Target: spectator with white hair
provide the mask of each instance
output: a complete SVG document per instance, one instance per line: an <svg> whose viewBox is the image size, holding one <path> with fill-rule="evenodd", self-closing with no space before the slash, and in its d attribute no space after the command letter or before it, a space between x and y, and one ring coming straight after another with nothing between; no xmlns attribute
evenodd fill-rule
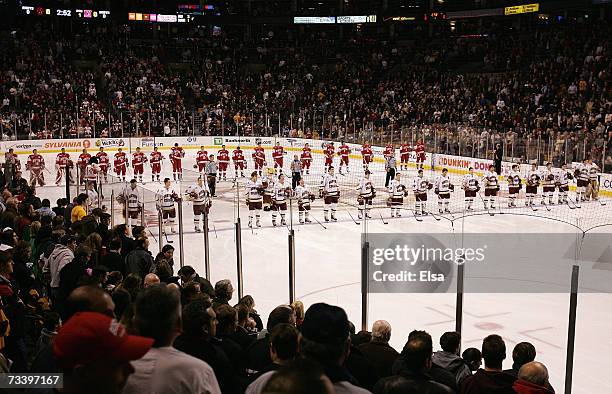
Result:
<svg viewBox="0 0 612 394"><path fill-rule="evenodd" d="M392 374L392 367L399 354L389 343L391 336L391 326L386 320L376 320L372 327L372 338L370 342L361 344L357 347L367 359L373 363L376 367L378 374L381 378L393 375Z"/></svg>

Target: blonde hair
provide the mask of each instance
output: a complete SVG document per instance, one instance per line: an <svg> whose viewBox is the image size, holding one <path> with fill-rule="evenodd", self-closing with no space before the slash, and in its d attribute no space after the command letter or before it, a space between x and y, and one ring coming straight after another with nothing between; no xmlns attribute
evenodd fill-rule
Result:
<svg viewBox="0 0 612 394"><path fill-rule="evenodd" d="M304 305L302 301L296 300L291 305L291 306L294 311L296 315L296 318L300 319L304 319L305 313L304 309Z"/></svg>

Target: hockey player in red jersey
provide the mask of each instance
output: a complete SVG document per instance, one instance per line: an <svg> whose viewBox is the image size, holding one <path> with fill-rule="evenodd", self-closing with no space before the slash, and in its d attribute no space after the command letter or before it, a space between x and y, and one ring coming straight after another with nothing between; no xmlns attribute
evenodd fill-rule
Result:
<svg viewBox="0 0 612 394"><path fill-rule="evenodd" d="M259 176L261 176L263 167L267 165L265 158L265 153L264 149L261 145L261 142L257 142L257 146L254 148L254 152L252 156L253 157L254 165L254 169L258 172Z"/></svg>
<svg viewBox="0 0 612 394"><path fill-rule="evenodd" d="M128 165L128 161L127 156L122 150L122 148L118 148L118 152L114 156L114 170L118 177L124 182L126 181L126 173Z"/></svg>
<svg viewBox="0 0 612 394"><path fill-rule="evenodd" d="M101 174L104 176L104 181L107 182L108 169L109 165L109 158L107 153L105 152L103 147L100 147L99 152L95 155L98 159L98 166L99 164Z"/></svg>
<svg viewBox="0 0 612 394"><path fill-rule="evenodd" d="M29 155L28 160L26 164L26 168L30 171L30 186L36 186L37 182L41 186L45 186L44 174L45 164L44 159L41 155L37 153L37 149L34 149L31 155Z"/></svg>
<svg viewBox="0 0 612 394"><path fill-rule="evenodd" d="M400 170L405 169L403 170L408 170L408 165L410 156L410 152L412 148L409 143L402 143L400 147Z"/></svg>
<svg viewBox="0 0 612 394"><path fill-rule="evenodd" d="M283 164L284 152L284 148L280 145L280 141L279 143L278 140L273 148L273 153L272 153L274 164L275 174L278 167L279 169L280 167L280 173L282 173Z"/></svg>
<svg viewBox="0 0 612 394"><path fill-rule="evenodd" d="M302 152L300 158L302 165L303 169L304 169L306 174L309 174L309 170L311 165L312 159L312 153L311 148L310 148L308 143L305 143L305 145L302 150Z"/></svg>
<svg viewBox="0 0 612 394"><path fill-rule="evenodd" d="M57 173L56 180L56 185L59 186L60 182L64 176L65 172L66 171L70 172L71 168L72 161L70 159L70 155L65 152L65 148L61 148L61 152L56 156L56 169ZM70 183L74 183L74 179L70 175Z"/></svg>
<svg viewBox="0 0 612 394"><path fill-rule="evenodd" d="M327 173L329 168L333 166L333 161L335 150L333 143L334 142L329 142L326 146L324 150L325 160L324 169L325 173Z"/></svg>
<svg viewBox="0 0 612 394"><path fill-rule="evenodd" d="M205 150L204 146L201 146L199 151L197 152L196 157L196 164L195 169L197 166L198 171L201 175L204 174L205 168L206 165L209 159L208 157L209 153Z"/></svg>
<svg viewBox="0 0 612 394"><path fill-rule="evenodd" d="M163 155L158 151L158 147L156 145L153 152L151 152L149 161L151 166L152 172L152 181L153 183L156 179L160 183L161 163L163 159Z"/></svg>
<svg viewBox="0 0 612 394"><path fill-rule="evenodd" d="M132 160L132 165L134 174L134 178L138 178L139 183L143 183L144 163L148 161L148 160L144 153L139 149L141 148L137 146L136 151L133 155Z"/></svg>
<svg viewBox="0 0 612 394"><path fill-rule="evenodd" d="M175 143L173 147L171 148L171 152L169 156L172 166L173 176L174 180L182 180L182 160L185 155L185 153L182 147L180 147L178 143Z"/></svg>
<svg viewBox="0 0 612 394"><path fill-rule="evenodd" d="M79 183L82 184L84 183L85 171L86 166L89 164L89 160L92 156L87 151L87 149L83 149L82 153L79 155L77 163L79 172Z"/></svg>
<svg viewBox="0 0 612 394"><path fill-rule="evenodd" d="M218 166L219 170L219 179L227 180L226 179L226 175L230 160L229 153L229 152L223 144L221 148L218 152L217 155Z"/></svg>
<svg viewBox="0 0 612 394"><path fill-rule="evenodd" d="M238 177L238 172L240 169L240 176L244 178L244 171L246 167L246 162L243 151L240 148L240 146L236 146L238 147L233 151L232 159L234 164L235 170L235 177Z"/></svg>
<svg viewBox="0 0 612 394"><path fill-rule="evenodd" d="M372 161L373 157L373 152L369 144L365 142L362 146L361 152L362 156L363 166L364 171L369 169L369 165Z"/></svg>
<svg viewBox="0 0 612 394"><path fill-rule="evenodd" d="M387 144L384 150L383 155L385 159L394 156L394 145L390 143L388 144Z"/></svg>
<svg viewBox="0 0 612 394"><path fill-rule="evenodd" d="M423 167L425 160L426 156L425 155L425 146L422 140L418 140L416 147L415 146L416 160L417 168L423 169Z"/></svg>
<svg viewBox="0 0 612 394"><path fill-rule="evenodd" d="M349 170L349 161L350 149L348 145L343 141L341 141L341 144L338 151L338 154L340 157L339 173L342 174L342 169L343 165L346 166L346 171L348 174Z"/></svg>

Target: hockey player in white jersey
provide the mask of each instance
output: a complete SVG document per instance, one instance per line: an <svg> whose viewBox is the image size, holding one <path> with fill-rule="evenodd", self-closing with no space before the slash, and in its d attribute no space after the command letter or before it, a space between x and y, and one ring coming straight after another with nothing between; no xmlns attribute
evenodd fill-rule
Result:
<svg viewBox="0 0 612 394"><path fill-rule="evenodd" d="M576 191L576 201L578 204L582 201L585 201L586 197L587 189L590 184L589 165L588 167L586 158L583 163L577 164L575 170L575 174L577 184Z"/></svg>
<svg viewBox="0 0 612 394"><path fill-rule="evenodd" d="M273 168L267 168L266 172L264 172L260 179L262 184L264 184L263 201L263 211L271 211L273 204L274 191L275 179L274 175L275 171Z"/></svg>
<svg viewBox="0 0 612 394"><path fill-rule="evenodd" d="M450 201L450 193L454 190L454 186L451 182L450 178L448 175L448 169L443 168L441 175L437 177L434 183L434 189L435 193L438 197L438 206L440 214L445 213L450 213L449 205Z"/></svg>
<svg viewBox="0 0 612 394"><path fill-rule="evenodd" d="M556 172L556 186L558 190L558 204L567 204L569 200L567 200L569 188L569 180L572 180L574 177L571 170L567 164L563 164L561 169Z"/></svg>
<svg viewBox="0 0 612 394"><path fill-rule="evenodd" d="M305 185L304 178L301 178L297 186L294 191L294 194L298 201L299 221L300 224L307 223L312 223L309 217L309 213L311 209L311 202L315 200L315 195L309 191Z"/></svg>
<svg viewBox="0 0 612 394"><path fill-rule="evenodd" d="M424 178L424 174L422 169L419 169L417 177L414 178L412 188L415 195L415 215L429 215L426 209L427 201L427 194L428 190L433 188L433 184Z"/></svg>
<svg viewBox="0 0 612 394"><path fill-rule="evenodd" d="M272 216L272 222L273 226L276 226L277 213L280 214L281 220L281 225L286 225L286 221L285 219L287 208L287 199L291 194L291 185L286 182L285 177L281 172L278 178L278 182L275 182L274 189L273 203Z"/></svg>
<svg viewBox="0 0 612 394"><path fill-rule="evenodd" d="M474 202L476 195L480 189L480 184L478 177L474 173L473 167L469 167L468 173L463 177L462 187L464 190L465 211L471 211L473 210L472 206Z"/></svg>
<svg viewBox="0 0 612 394"><path fill-rule="evenodd" d="M246 189L247 203L249 210L249 216L248 227L252 228L254 219L256 227L261 227L260 221L263 204L263 196L264 190L267 184L258 179L258 171L253 171L249 180L245 186Z"/></svg>
<svg viewBox="0 0 612 394"><path fill-rule="evenodd" d="M360 181L359 185L356 189L359 194L357 199L359 205L358 218L361 219L365 216L367 218L371 218L370 214L370 210L372 205L372 201L375 196L376 192L372 181L370 178L370 171L366 170L363 177Z"/></svg>
<svg viewBox="0 0 612 394"><path fill-rule="evenodd" d="M339 187L336 175L334 173L334 166L329 166L327 173L323 176L322 183L320 187L320 193L324 200L324 218L327 223L330 218L329 214L331 210L331 221L337 221L336 212L340 194Z"/></svg>
<svg viewBox="0 0 612 394"><path fill-rule="evenodd" d="M554 200L553 202L554 195L556 178L553 169L552 163L548 162L546 165L546 169L542 171L541 177L543 186L542 199L542 205L550 204L550 205L554 204ZM548 202L546 201L548 198Z"/></svg>
<svg viewBox="0 0 612 394"><path fill-rule="evenodd" d="M497 197L498 192L500 188L499 183L498 174L496 173L494 165L490 165L487 171L485 171L483 178L483 183L485 188L484 207L486 209L488 209L488 203L490 203L491 209L495 209L495 204Z"/></svg>
<svg viewBox="0 0 612 394"><path fill-rule="evenodd" d="M176 233L175 227L176 213L175 203L180 202L180 198L178 194L172 186L169 178L165 178L163 187L157 190L156 195L156 201L157 209L161 212L163 223L163 233L166 233L166 229L169 225L171 233Z"/></svg>
<svg viewBox="0 0 612 394"><path fill-rule="evenodd" d="M526 197L525 206L533 206L535 197L538 193L538 188L540 184L541 180L541 173L538 171L537 164L533 163L530 171L528 172L526 180Z"/></svg>
<svg viewBox="0 0 612 394"><path fill-rule="evenodd" d="M599 183L599 177L600 169L597 164L593 163L592 159L587 159L585 165L588 170L589 178L589 185L587 186L585 198L587 200L591 200L598 201Z"/></svg>
<svg viewBox="0 0 612 394"><path fill-rule="evenodd" d="M188 187L185 192L187 200L193 202L194 226L195 232L201 232L200 223L200 216L204 215L204 213L208 214L212 203L210 190L207 183L203 181L203 176L199 176L195 184Z"/></svg>
<svg viewBox="0 0 612 394"><path fill-rule="evenodd" d="M522 187L522 183L520 171L520 166L517 164L513 164L510 172L507 176L508 188L509 196L508 203L508 207L516 207L516 200L519 196L519 193Z"/></svg>
<svg viewBox="0 0 612 394"><path fill-rule="evenodd" d="M407 197L408 193L406 186L402 183L401 176L401 172L396 172L394 180L391 180L388 188L389 196L387 200L387 204L391 210L391 217L401 217L401 213L400 210L403 205L403 201L404 197Z"/></svg>
<svg viewBox="0 0 612 394"><path fill-rule="evenodd" d="M128 185L124 188L117 198L118 202L123 205L123 213L130 232L135 220L138 220L141 215L142 208L143 206L138 188L136 179L132 179ZM142 223L140 225L144 226L146 224Z"/></svg>

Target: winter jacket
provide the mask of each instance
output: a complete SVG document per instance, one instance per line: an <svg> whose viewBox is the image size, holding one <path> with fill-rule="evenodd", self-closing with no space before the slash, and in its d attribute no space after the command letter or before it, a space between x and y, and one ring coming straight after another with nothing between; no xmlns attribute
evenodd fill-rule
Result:
<svg viewBox="0 0 612 394"><path fill-rule="evenodd" d="M402 374L384 378L378 381L374 387L373 392L375 394L381 394L391 392L397 393L406 392L415 392L421 394L452 394L453 392L450 388L434 381L428 375L405 370Z"/></svg>
<svg viewBox="0 0 612 394"><path fill-rule="evenodd" d="M433 353L432 360L433 363L447 370L452 373L456 378L457 384L459 387L461 383L466 377L471 376L471 372L468 366L462 358L455 354L450 352L442 351L437 352Z"/></svg>
<svg viewBox="0 0 612 394"><path fill-rule="evenodd" d="M126 274L134 273L138 274L142 280L149 273L150 273L153 267L154 267L152 254L147 250L140 248L136 248L129 253L126 258Z"/></svg>
<svg viewBox="0 0 612 394"><path fill-rule="evenodd" d="M66 246L58 244L54 249L44 266L43 271L49 273L51 279L50 286L53 288L59 288L60 284L60 272L64 266L68 264L74 259L74 255L73 251Z"/></svg>

